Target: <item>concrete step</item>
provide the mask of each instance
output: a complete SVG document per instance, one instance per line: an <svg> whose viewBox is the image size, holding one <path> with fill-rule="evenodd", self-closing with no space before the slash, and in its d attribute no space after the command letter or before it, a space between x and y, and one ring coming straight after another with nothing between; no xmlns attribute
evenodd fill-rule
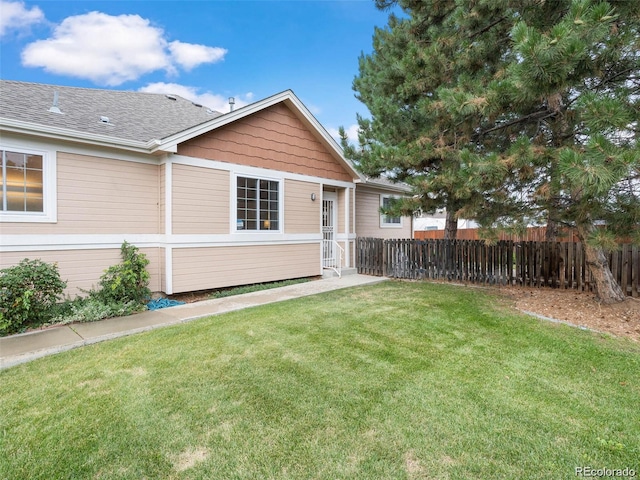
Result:
<svg viewBox="0 0 640 480"><path fill-rule="evenodd" d="M325 278L329 278L338 277L338 274L333 270L329 269L325 269L324 268L322 277ZM342 276L350 275L354 275L358 273L356 268L342 268L341 273Z"/></svg>

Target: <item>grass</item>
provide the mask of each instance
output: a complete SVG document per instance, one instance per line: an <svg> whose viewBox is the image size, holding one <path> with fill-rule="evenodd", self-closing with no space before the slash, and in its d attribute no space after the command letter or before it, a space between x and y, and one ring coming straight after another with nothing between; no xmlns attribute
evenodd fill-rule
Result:
<svg viewBox="0 0 640 480"><path fill-rule="evenodd" d="M103 478L110 479L166 478L171 479L306 479L503 478L508 479L575 478L575 467L640 469L640 347L632 342L541 321L509 312L502 301L475 289L420 283L385 282L236 312L70 351L0 372L0 478L21 479Z"/></svg>

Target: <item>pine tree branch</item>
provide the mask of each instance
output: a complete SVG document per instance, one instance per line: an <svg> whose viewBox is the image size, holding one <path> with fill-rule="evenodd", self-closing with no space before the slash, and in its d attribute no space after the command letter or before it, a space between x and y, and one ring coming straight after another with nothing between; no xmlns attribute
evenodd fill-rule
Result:
<svg viewBox="0 0 640 480"><path fill-rule="evenodd" d="M430 25L434 24L438 25L443 23L445 19L451 15L451 14L457 7L454 6L450 9L444 13L436 17L430 17L426 16L416 25L411 30L416 31L423 32L421 31L426 30L425 25Z"/></svg>
<svg viewBox="0 0 640 480"><path fill-rule="evenodd" d="M517 124L529 121L534 120L539 122L547 118L555 116L559 112L551 112L546 108L542 109L544 110L539 110L523 117L518 118L504 124L498 125L488 129L484 130L476 136L480 138L484 136L489 133L507 128Z"/></svg>
<svg viewBox="0 0 640 480"><path fill-rule="evenodd" d="M617 78L624 75L634 71L637 68L633 67L628 68L628 69L618 72L614 75L610 77L604 78L596 85L589 90L599 91L602 87L607 85L613 82ZM633 76L628 76L624 78L625 81L634 80L637 78L634 74Z"/></svg>
<svg viewBox="0 0 640 480"><path fill-rule="evenodd" d="M470 41L471 40L480 35L481 35L500 23L510 18L510 16L506 15L505 15L478 31L473 33L469 36Z"/></svg>

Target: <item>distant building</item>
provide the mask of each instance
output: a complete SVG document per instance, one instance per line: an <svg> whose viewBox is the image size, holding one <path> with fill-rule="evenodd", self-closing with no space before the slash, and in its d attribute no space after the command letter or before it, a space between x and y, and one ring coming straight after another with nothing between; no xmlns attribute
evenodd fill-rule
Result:
<svg viewBox="0 0 640 480"><path fill-rule="evenodd" d="M424 214L414 217L414 231L444 230L446 222L446 209L441 209L432 214ZM478 228L478 224L474 220L460 219L458 221L458 229Z"/></svg>

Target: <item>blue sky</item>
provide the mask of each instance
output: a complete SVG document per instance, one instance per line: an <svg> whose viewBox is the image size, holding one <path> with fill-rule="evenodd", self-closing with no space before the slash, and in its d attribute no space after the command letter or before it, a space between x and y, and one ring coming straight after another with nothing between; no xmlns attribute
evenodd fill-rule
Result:
<svg viewBox="0 0 640 480"><path fill-rule="evenodd" d="M0 77L4 79L62 85L178 94L220 111L228 111L228 97L235 97L236 108L291 88L329 132L336 136L339 125L347 128L351 136L355 134L356 113L367 115L366 107L353 96L352 81L358 70L358 58L361 52L370 53L375 26L387 25L388 13L376 10L373 0L225 0L106 1L76 0L57 1L47 0L0 0Z"/></svg>

